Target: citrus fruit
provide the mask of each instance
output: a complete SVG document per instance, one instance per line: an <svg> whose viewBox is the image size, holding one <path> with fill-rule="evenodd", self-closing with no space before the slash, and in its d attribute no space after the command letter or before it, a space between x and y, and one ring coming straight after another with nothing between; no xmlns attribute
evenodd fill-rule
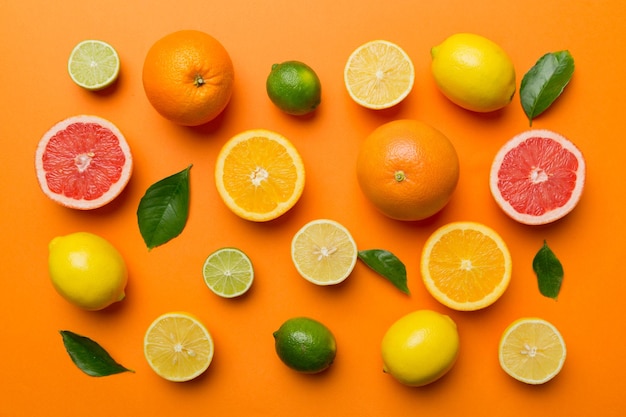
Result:
<svg viewBox="0 0 626 417"><path fill-rule="evenodd" d="M540 318L522 318L513 322L503 333L499 346L499 359L501 367L507 374L520 381L529 384L542 384L554 378L562 369L566 356L566 347L562 336L554 325Z"/></svg>
<svg viewBox="0 0 626 417"><path fill-rule="evenodd" d="M305 172L303 162L297 150L291 142L283 136L275 132L263 129L255 129L239 133L224 144L218 156L215 169L215 177L217 189L225 204L237 215L248 220L260 222L272 220L284 214L295 205L303 192L305 181Z"/></svg>
<svg viewBox="0 0 626 417"><path fill-rule="evenodd" d="M290 368L303 373L318 373L330 367L336 356L337 345L335 337L329 329L319 321L306 317L297 317L286 320L273 334L276 352L281 361Z"/></svg>
<svg viewBox="0 0 626 417"><path fill-rule="evenodd" d="M335 221L326 219L318 219L305 224L293 237L291 247L291 256L298 273L309 282L319 285L333 285L344 281L351 273L355 267L358 255L356 243L348 230L342 225Z"/></svg>
<svg viewBox="0 0 626 417"><path fill-rule="evenodd" d="M207 123L217 117L225 108L229 102L233 91L234 69L230 56L222 44L212 36L198 30L183 30L171 33L156 41L148 51L144 61L142 78L146 96L157 112L170 121L185 126L197 126Z"/></svg>
<svg viewBox="0 0 626 417"><path fill-rule="evenodd" d="M404 50L394 43L384 40L374 40L361 45L352 52L348 59L344 69L344 83L351 98L361 106L372 109L382 109L389 108L403 101L412 90L415 76L414 66L410 58Z"/></svg>
<svg viewBox="0 0 626 417"><path fill-rule="evenodd" d="M437 380L447 373L455 364L459 350L459 337L456 324L450 317L431 310L417 310L402 317L392 324L384 335L381 345L384 372L388 373L401 383L410 386L421 386L429 384Z"/></svg>
<svg viewBox="0 0 626 417"><path fill-rule="evenodd" d="M79 232L56 237L49 242L48 268L52 284L58 293L70 303L87 310L100 310L124 298L128 275L126 264L121 254L109 241L97 235L86 232Z"/></svg>
<svg viewBox="0 0 626 417"><path fill-rule="evenodd" d="M502 295L509 285L512 269L512 263L510 253L503 239L491 228L475 222L453 222L439 228L429 237L424 245L421 260L421 272L424 284L431 295L441 303L455 310L470 311L481 309L493 304Z"/></svg>
<svg viewBox="0 0 626 417"><path fill-rule="evenodd" d="M431 70L438 88L449 99L456 104L466 109L477 112L491 112L502 108L511 102L516 90L516 79L514 65L507 53L498 45L492 41L480 35L469 33L458 33L447 38L440 44L431 48Z"/></svg>
<svg viewBox="0 0 626 417"><path fill-rule="evenodd" d="M210 333L201 321L192 314L185 312L170 312L160 316L151 323L144 336L144 355L149 365L156 374L169 381L180 382L188 381L197 377L207 370L212 360L214 353L214 344Z"/></svg>
<svg viewBox="0 0 626 417"><path fill-rule="evenodd" d="M117 127L109 121L96 116L81 115L74 116L57 123L43 135L36 150L35 163L37 177L42 190L52 200L66 207L85 210L102 207L117 197L127 185L132 173L133 161L130 149L126 140Z"/></svg>
<svg viewBox="0 0 626 417"><path fill-rule="evenodd" d="M120 67L120 59L115 49L108 43L98 40L84 40L76 45L73 49L68 60L68 71L71 78L76 84L86 89L94 91L103 89L114 83L118 78Z"/></svg>
<svg viewBox="0 0 626 417"><path fill-rule="evenodd" d="M251 261L247 255L242 251L236 248L227 247L216 250L207 257L203 266L203 274L204 280L209 289L219 296L227 298L231 298L239 296L247 292L253 283L254 273Z"/></svg>
<svg viewBox="0 0 626 417"><path fill-rule="evenodd" d="M556 221L572 211L579 201L584 187L586 170L585 160L580 150L570 141L561 135L547 130L530 130L520 133L508 141L497 153L492 164L490 174L490 189L495 200L505 213L518 222L530 225L540 225Z"/></svg>
<svg viewBox="0 0 626 417"><path fill-rule="evenodd" d="M309 66L304 63L297 61L288 61L278 64L273 64L266 81L266 90L269 98L277 107L286 113L293 115L305 115L315 110L321 102L321 83L315 71Z"/></svg>
<svg viewBox="0 0 626 417"><path fill-rule="evenodd" d="M382 125L369 134L363 143L358 154L356 167L358 182L365 196L384 214L394 219L411 221L425 219L440 211L449 201L456 187L459 176L459 161L455 148L448 138L435 128L416 120L395 120Z"/></svg>

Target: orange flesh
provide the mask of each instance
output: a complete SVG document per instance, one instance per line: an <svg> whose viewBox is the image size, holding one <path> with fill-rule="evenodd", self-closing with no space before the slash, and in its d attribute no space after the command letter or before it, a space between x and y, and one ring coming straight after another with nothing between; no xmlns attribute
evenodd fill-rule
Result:
<svg viewBox="0 0 626 417"><path fill-rule="evenodd" d="M298 174L292 158L279 143L264 137L256 137L239 144L232 149L224 164L224 186L240 207L249 212L264 213L271 212L280 204L286 202L293 196Z"/></svg>
<svg viewBox="0 0 626 417"><path fill-rule="evenodd" d="M442 237L432 249L430 266L431 276L436 280L435 285L450 298L458 302L472 302L481 300L493 292L500 283L505 272L505 261L501 250L492 239L475 230L456 230Z"/></svg>

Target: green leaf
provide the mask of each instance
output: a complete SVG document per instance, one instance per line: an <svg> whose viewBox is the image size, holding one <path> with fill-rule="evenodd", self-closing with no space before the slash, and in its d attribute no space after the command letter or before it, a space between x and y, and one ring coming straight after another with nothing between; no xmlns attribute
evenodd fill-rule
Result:
<svg viewBox="0 0 626 417"><path fill-rule="evenodd" d="M575 66L573 56L567 51L559 51L544 54L536 63L524 76L521 82L520 91L520 98L523 109L528 118L531 126L534 118L544 112L561 94L569 82L573 74Z"/></svg>
<svg viewBox="0 0 626 417"><path fill-rule="evenodd" d="M137 212L138 223L140 232L146 245L150 249L161 245L178 236L183 230L187 221L189 210L189 171L193 165L189 165L186 169L163 179L150 186L140 201Z"/></svg>
<svg viewBox="0 0 626 417"><path fill-rule="evenodd" d="M60 333L62 337L65 348L71 359L80 370L90 376L99 377L111 375L126 372L135 372L117 363L99 344L87 337L79 335L67 330L62 330Z"/></svg>
<svg viewBox="0 0 626 417"><path fill-rule="evenodd" d="M393 254L389 251L378 249L372 249L370 250L362 250L358 252L358 257L370 268L388 280L397 288L405 294L410 294L407 284L407 278L405 265Z"/></svg>
<svg viewBox="0 0 626 417"><path fill-rule="evenodd" d="M545 240L542 247L535 256L533 260L533 268L538 280L539 291L543 295L550 298L557 299L561 286L564 274L563 268L561 263L550 248L548 246Z"/></svg>

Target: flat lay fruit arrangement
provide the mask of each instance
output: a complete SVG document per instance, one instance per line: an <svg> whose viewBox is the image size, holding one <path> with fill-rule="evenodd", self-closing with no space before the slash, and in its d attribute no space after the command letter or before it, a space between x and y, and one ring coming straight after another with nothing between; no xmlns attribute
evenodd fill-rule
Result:
<svg viewBox="0 0 626 417"><path fill-rule="evenodd" d="M338 415L387 415L384 404L391 403L388 415L405 415L411 410L458 416L464 403L449 403L459 394L468 407L492 414L509 404L513 416L546 401L550 413L590 367L583 356L589 350L586 332L599 297L592 288L602 286L608 266L617 262L604 242L590 240L588 233L605 233L611 215L590 210L612 199L596 185L609 167L599 167L596 144L608 135L599 122L589 118L601 133L591 139L579 107L589 85L589 56L562 37L552 42L510 38L488 28L447 25L417 41L389 30L366 30L342 39L330 54L273 43L262 49L241 47L242 33L230 34L225 23L217 27L179 22L142 33L133 47L110 34L80 30L50 54L45 70L66 83L55 85L64 105L39 111L38 122L23 135L25 207L15 212L19 219L28 214L39 231L27 250L14 256L36 272L38 306L45 328L32 333L59 378L83 392L69 412L86 412L85 390L93 389L95 402L104 403L124 387L138 386L137 401L130 401L131 391L121 394L131 413L202 413L201 404L215 404L221 414L294 415L296 404L312 404L300 415L331 415L335 403ZM106 404L95 415L112 411ZM593 264L604 272L595 277Z"/></svg>
<svg viewBox="0 0 626 417"><path fill-rule="evenodd" d="M367 199L384 215L399 221L427 220L445 208L459 181L459 158L452 142L438 130L418 120L404 119L387 122L373 131L362 144L356 163L357 182ZM574 209L582 193L586 175L583 153L566 138L548 130L530 130L511 139L495 157L490 174L491 190L498 204L513 219L530 225L554 222ZM85 210L97 208L115 199L130 179L132 156L123 136L112 123L85 116L66 119L43 136L35 156L37 177L44 193L63 206ZM225 109L232 95L233 64L224 47L213 37L198 30L181 30L162 37L147 52L143 72L143 87L150 102L162 116L178 125L193 126L209 123ZM226 206L245 221L266 222L278 219L297 204L305 188L305 166L294 144L276 132L258 129L239 133L224 144L215 164L215 184ZM457 222L440 227L425 243L420 266L425 288L437 300L452 310L469 311L485 308L497 301L508 287L513 267L508 247L496 231L476 222ZM454 34L432 49L432 72L441 91L456 104L473 112L492 112L510 104L516 88L514 66L505 52L495 43L477 34ZM113 246L101 237L84 233L51 240L48 270L55 288L67 301L88 310L99 310L124 299L127 276L125 262ZM403 261L389 251L378 248L371 257L360 254L349 229L334 220L317 218L295 233L290 251L296 271L312 284L327 286L340 284L351 275L358 259L408 293ZM423 385L436 381L453 367L458 351L458 334L453 319L430 310L419 310L394 324L381 343L385 372L406 385ZM373 110L396 106L411 92L415 72L409 56L392 42L375 40L358 47L348 58L345 69L345 86L356 103ZM147 331L144 342L145 358L158 375L173 381L186 381L201 375L210 365L214 350L211 334L199 320L180 312L157 320ZM167 243L184 231L190 197L189 168L151 185L141 200L137 212L139 227L149 250ZM536 332L518 326L504 335L499 348L502 368L516 380L540 385L556 375L565 361L565 342L558 336L560 350L555 351L549 338L535 337ZM298 371L316 373L327 369L334 362L337 346L333 335L324 324L305 317L290 320L274 333L277 354L286 365ZM267 93L272 103L287 114L301 116L314 112L321 101L321 82L311 67L296 60L273 65L267 80ZM231 298L244 294L253 284L252 260L238 248L223 248L209 255L202 271L207 286L220 297ZM562 265L554 255L538 263L537 276L540 288L562 279ZM91 339L98 355L83 347L77 353L67 344L68 353L83 371L110 355ZM82 60L90 60L95 73L111 59L95 49L82 52ZM556 71L543 71L537 82L529 72L524 77L529 83L552 82ZM560 80L559 91L546 99L555 101L568 84L574 68L568 68L568 75ZM73 80L79 80L73 52L68 69ZM513 356L521 345L525 349L517 359Z"/></svg>

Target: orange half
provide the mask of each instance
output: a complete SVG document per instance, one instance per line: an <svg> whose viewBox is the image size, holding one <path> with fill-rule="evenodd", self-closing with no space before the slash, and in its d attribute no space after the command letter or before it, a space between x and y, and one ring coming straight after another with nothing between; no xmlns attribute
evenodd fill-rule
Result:
<svg viewBox="0 0 626 417"><path fill-rule="evenodd" d="M305 172L303 162L297 150L290 141L278 133L262 129L245 131L231 138L223 147L218 156L215 172L215 176L217 189L225 204L237 215L248 220L260 222L272 220L284 214L296 204L302 194L305 182Z"/></svg>
<svg viewBox="0 0 626 417"><path fill-rule="evenodd" d="M504 293L510 281L512 268L511 256L502 238L491 228L475 222L455 222L444 226L434 232L425 243L421 260L421 271L424 284L433 297L450 308L462 311L471 311L484 308L492 304Z"/></svg>

